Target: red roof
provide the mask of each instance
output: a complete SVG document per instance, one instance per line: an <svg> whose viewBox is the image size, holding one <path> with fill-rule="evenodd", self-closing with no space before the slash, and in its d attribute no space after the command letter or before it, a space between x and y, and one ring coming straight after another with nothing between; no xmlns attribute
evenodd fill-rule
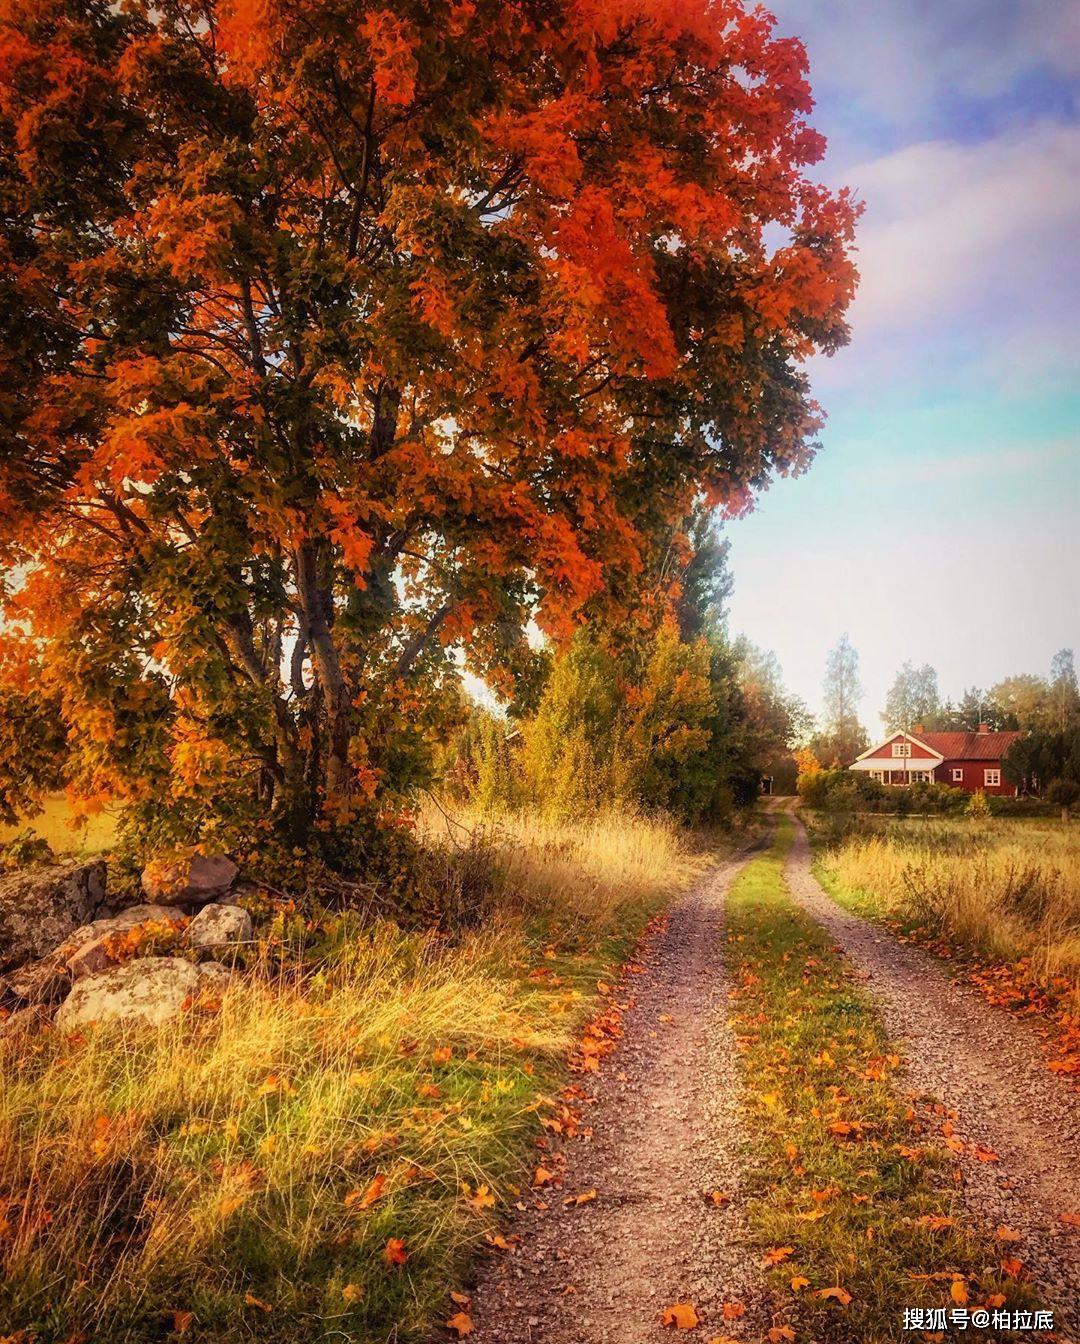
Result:
<svg viewBox="0 0 1080 1344"><path fill-rule="evenodd" d="M947 732L913 733L913 737L947 760L1002 760L1010 748L1024 733L1017 731L1006 731L982 733L974 732L955 731Z"/></svg>

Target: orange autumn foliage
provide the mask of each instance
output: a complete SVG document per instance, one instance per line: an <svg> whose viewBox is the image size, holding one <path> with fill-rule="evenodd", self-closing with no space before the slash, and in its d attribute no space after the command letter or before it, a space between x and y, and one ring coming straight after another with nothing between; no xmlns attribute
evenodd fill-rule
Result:
<svg viewBox="0 0 1080 1344"><path fill-rule="evenodd" d="M821 418L800 363L841 344L856 277L849 253L857 210L847 191L829 192L809 174L824 145L807 120L812 105L803 46L741 0L632 0L616 5L539 0L161 0L90 6L70 0L12 0L0 43L4 318L0 324L0 562L18 577L4 600L0 687L53 697L69 736L65 781L77 805L164 800L195 815L251 798L292 837L337 826L415 779L425 766L425 734L452 697L457 646L475 671L503 685L528 663L528 622L563 640L588 606L615 614L633 599L634 580L699 496L737 512L770 476L806 465Z"/></svg>

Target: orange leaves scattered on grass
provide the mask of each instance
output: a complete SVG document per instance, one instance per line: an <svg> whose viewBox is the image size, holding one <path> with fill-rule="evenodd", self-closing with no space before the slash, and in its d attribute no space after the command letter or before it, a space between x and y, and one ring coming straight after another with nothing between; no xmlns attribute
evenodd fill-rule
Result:
<svg viewBox="0 0 1080 1344"><path fill-rule="evenodd" d="M672 1305L661 1314L660 1323L665 1328L679 1330L689 1330L697 1328L700 1323L700 1319L692 1303L686 1302L680 1302Z"/></svg>
<svg viewBox="0 0 1080 1344"><path fill-rule="evenodd" d="M366 1209L372 1206L384 1193L387 1178L381 1174L377 1174L364 1190L354 1189L346 1195L344 1202L346 1208Z"/></svg>
<svg viewBox="0 0 1080 1344"><path fill-rule="evenodd" d="M771 1247L766 1253L762 1262L763 1266L770 1267L781 1263L790 1257L795 1252L792 1246Z"/></svg>

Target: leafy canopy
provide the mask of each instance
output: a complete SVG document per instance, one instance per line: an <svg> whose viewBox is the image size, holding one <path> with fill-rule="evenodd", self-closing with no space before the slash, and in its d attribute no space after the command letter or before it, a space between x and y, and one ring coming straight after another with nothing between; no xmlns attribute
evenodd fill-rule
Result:
<svg viewBox="0 0 1080 1344"><path fill-rule="evenodd" d="M0 42L0 285L0 560L9 568L1 675L13 694L39 690L57 702L68 733L67 785L82 801L163 799L190 823L253 802L294 834L332 826L369 801L385 807L427 769L430 739L454 702L454 649L498 686L526 672L528 620L564 640L588 603L624 610L652 551L668 545L699 497L737 511L770 476L806 465L820 419L799 362L840 345L856 275L849 256L856 206L808 176L824 145L806 121L811 105L803 46L739 0L129 0L6 0Z"/></svg>

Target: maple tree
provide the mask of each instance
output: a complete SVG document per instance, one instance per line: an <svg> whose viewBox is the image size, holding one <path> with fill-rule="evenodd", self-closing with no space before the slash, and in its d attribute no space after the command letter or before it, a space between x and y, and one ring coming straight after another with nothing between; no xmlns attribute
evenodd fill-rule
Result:
<svg viewBox="0 0 1080 1344"><path fill-rule="evenodd" d="M0 33L1 322L0 559L8 570L0 669L8 694L49 696L67 728L66 786L82 807L113 798L202 814L245 796L298 838L388 800L423 770L425 730L454 696L456 649L497 686L524 666L528 620L563 640L588 603L624 604L652 546L666 543L699 497L737 511L769 476L805 465L821 418L799 362L841 344L856 274L849 254L857 206L808 176L824 145L806 121L812 105L803 46L739 0L221 0L6 0Z"/></svg>

